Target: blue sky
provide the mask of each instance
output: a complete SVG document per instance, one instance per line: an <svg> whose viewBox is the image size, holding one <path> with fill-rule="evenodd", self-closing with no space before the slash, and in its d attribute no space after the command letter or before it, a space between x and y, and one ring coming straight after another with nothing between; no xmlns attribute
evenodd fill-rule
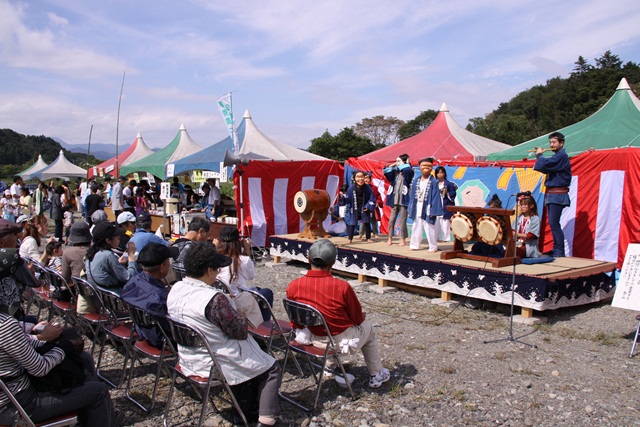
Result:
<svg viewBox="0 0 640 427"><path fill-rule="evenodd" d="M152 1L147 0L91 2L78 0L52 1L40 0L28 1L0 0L0 127L23 133L57 137L73 144L87 143L90 126L94 125L92 142L115 143L118 100L123 71L127 71L120 117L119 142L129 145L139 131L149 146L162 148L174 138L182 122L194 140L205 147L225 138L228 133L214 100L231 90L237 124L247 108L259 128L273 139L304 149L327 128L333 135L367 117L383 115L409 120L428 108L438 110L445 101L454 117L463 127L471 117L483 116L519 92L556 76L567 77L580 54L592 63L608 49L626 61L640 62L640 2L636 0L580 0L576 1L520 0L379 1L373 0L299 2L290 0L221 2L212 0Z"/></svg>

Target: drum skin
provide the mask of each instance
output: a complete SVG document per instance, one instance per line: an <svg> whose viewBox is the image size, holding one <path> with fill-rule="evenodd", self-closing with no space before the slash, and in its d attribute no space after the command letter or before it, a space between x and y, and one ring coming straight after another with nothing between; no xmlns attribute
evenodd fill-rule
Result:
<svg viewBox="0 0 640 427"><path fill-rule="evenodd" d="M468 242L473 237L474 233L474 229L473 225L472 220L469 219L468 214L460 213L458 212L453 215L450 220L450 227L451 231L455 238L463 242Z"/></svg>
<svg viewBox="0 0 640 427"><path fill-rule="evenodd" d="M324 190L316 189L312 189L310 190L303 190L296 193L294 197L294 208L303 218L310 216L314 211L316 216L317 217L321 217L322 213L327 213L331 202L328 192ZM324 216L326 219L326 214Z"/></svg>
<svg viewBox="0 0 640 427"><path fill-rule="evenodd" d="M501 242L503 238L503 225L499 220L492 216L484 216L479 218L476 225L478 236L482 241L490 245L495 245Z"/></svg>

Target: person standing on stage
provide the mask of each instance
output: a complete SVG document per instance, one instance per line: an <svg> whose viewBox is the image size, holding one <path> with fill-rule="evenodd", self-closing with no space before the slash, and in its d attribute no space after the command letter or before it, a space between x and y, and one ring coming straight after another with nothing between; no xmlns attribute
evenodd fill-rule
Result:
<svg viewBox="0 0 640 427"><path fill-rule="evenodd" d="M438 217L437 223L438 227L437 226L438 239L447 242L451 242L450 219L453 214L446 209L446 206L451 206L455 205L455 200L458 186L456 184L447 180L447 172L443 166L438 166L435 170L436 177L438 180L438 186L443 208L443 215Z"/></svg>
<svg viewBox="0 0 640 427"><path fill-rule="evenodd" d="M392 207L388 225L388 238L387 245L392 245L392 239L397 218L399 218L400 224L400 241L399 246L405 246L408 233L406 224L407 216L407 208L409 201L409 188L414 176L414 172L407 154L402 154L397 159L395 164L383 169L383 173L390 186L388 190L385 202L386 205Z"/></svg>
<svg viewBox="0 0 640 427"><path fill-rule="evenodd" d="M360 226L365 228L366 241L371 243L371 237L370 220L374 213L375 201L371 186L365 184L365 176L363 172L359 171L354 174L354 182L341 197L340 205L346 205L346 211L344 220L347 225L348 239L348 243L352 243L356 225L360 222Z"/></svg>
<svg viewBox="0 0 640 427"><path fill-rule="evenodd" d="M412 233L410 243L410 249L415 250L419 249L423 234L423 229L426 233L429 246L428 252L432 253L437 252L437 233L438 231L436 223L438 217L443 215L442 202L438 185L438 181L431 173L433 169L434 158L426 158L419 161L421 176L415 177L412 183L408 208L408 216L413 220Z"/></svg>
<svg viewBox="0 0 640 427"><path fill-rule="evenodd" d="M570 206L569 188L571 181L571 166L568 155L564 149L565 136L559 132L554 132L549 135L549 144L550 148L554 153L551 157L547 158L541 155L547 150L537 146L535 154L537 159L533 169L546 175L545 187L546 186L545 204L547 208L547 217L553 239L553 249L550 254L553 257L565 257L564 242L564 234L560 224L560 219L562 211L565 207Z"/></svg>

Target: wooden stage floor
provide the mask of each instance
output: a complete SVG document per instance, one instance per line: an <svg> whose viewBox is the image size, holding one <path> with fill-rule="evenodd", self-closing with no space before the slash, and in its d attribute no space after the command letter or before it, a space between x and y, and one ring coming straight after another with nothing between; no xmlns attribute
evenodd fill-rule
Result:
<svg viewBox="0 0 640 427"><path fill-rule="evenodd" d="M511 304L511 287L513 279L513 265L497 268L492 267L490 258L486 262L459 258L440 260L441 252L453 249L453 243L439 243L439 253L429 253L426 248L414 251L407 246L387 245L385 235L372 242L366 242L355 238L349 245L346 237L331 237L338 248L338 258L333 270L357 274L361 282L372 277L382 286L408 286L439 291L445 301L451 299L451 294L506 304ZM515 305L521 307L523 316L532 316L532 310L540 311L587 304L614 297L616 263L580 258L558 258L551 262L538 264L518 264L516 268ZM307 262L307 252L314 240L298 238L296 234L270 236L271 256Z"/></svg>

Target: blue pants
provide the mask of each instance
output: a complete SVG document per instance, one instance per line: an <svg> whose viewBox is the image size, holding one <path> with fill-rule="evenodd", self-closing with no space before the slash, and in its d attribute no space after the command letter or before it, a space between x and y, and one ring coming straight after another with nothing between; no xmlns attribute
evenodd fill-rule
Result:
<svg viewBox="0 0 640 427"><path fill-rule="evenodd" d="M560 224L560 218L563 210L566 206L552 203L547 205L547 217L553 239L553 249L551 255L554 257L565 257L564 242L564 234Z"/></svg>

